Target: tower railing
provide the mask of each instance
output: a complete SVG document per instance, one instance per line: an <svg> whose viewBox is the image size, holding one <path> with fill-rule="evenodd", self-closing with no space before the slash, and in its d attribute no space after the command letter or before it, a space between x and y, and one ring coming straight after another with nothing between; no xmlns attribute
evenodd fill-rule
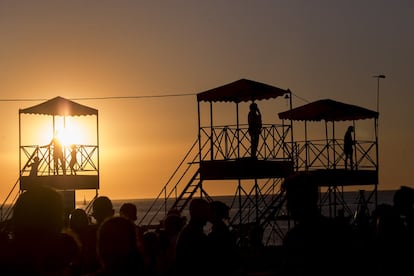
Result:
<svg viewBox="0 0 414 276"><path fill-rule="evenodd" d="M295 141L297 155L297 169L300 170L325 169L345 169L345 159L343 145L343 139L329 139L328 141L324 139L315 140L301 141ZM356 140L354 147L354 166L356 170L360 169L375 170L377 169L376 158L376 142L367 140Z"/></svg>
<svg viewBox="0 0 414 276"><path fill-rule="evenodd" d="M239 125L238 129L236 125L227 125L225 126L204 127L200 128L200 137L201 141L209 141L210 147L204 147L201 155L210 157L210 160L227 160L251 157L250 146L251 148L251 142L248 130L248 125ZM288 135L291 129L290 125L264 124L260 135L257 153L257 158L262 160L279 159L285 159L292 158L291 149L288 140Z"/></svg>
<svg viewBox="0 0 414 276"><path fill-rule="evenodd" d="M195 194L193 189L198 189L204 196L208 196L202 186L202 180L199 175L199 161L232 160L246 158L250 158L250 138L247 125L243 125L238 128L235 126L204 127L200 129L200 136L189 149L180 163L152 203L138 224L143 226L156 227L158 221L154 221L162 212L165 216L174 206L180 206L181 211L184 207L181 203L189 202L189 197ZM279 195L280 185L281 179L268 179L263 180L250 190L241 192L245 199L240 203L239 210L235 217L234 224L240 216L242 218L236 223L246 223L255 219L259 216L267 221L268 217L263 211L270 212L270 208L269 204L274 203L275 197ZM290 130L290 126L284 125L264 125L262 129L257 155L258 159L265 160L291 160L292 156L292 143L288 142L287 138ZM180 200L180 204L176 201Z"/></svg>
<svg viewBox="0 0 414 276"><path fill-rule="evenodd" d="M30 165L34 160L35 156L39 158L39 162L37 176L48 176L56 174L65 174L60 166L57 172L54 171L53 147L49 146L29 145L21 146L22 158L21 163L22 163L21 176L29 176L31 168ZM98 166L97 162L98 158L98 146L94 145L84 145L76 144L77 160L75 167L77 174L84 175L93 175L98 174ZM70 152L70 146L65 146L63 150L64 153L65 173L70 171L69 165L71 157Z"/></svg>

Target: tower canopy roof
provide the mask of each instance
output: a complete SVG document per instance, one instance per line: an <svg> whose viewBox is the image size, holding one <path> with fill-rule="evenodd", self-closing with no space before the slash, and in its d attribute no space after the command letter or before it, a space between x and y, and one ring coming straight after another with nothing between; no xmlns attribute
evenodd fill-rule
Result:
<svg viewBox="0 0 414 276"><path fill-rule="evenodd" d="M297 107L293 109L278 113L279 119L289 119L297 121L319 121L323 120L328 121L339 121L358 120L378 118L378 112L374 111L358 106L344 103L336 101L329 99L323 99L301 106Z"/></svg>
<svg viewBox="0 0 414 276"><path fill-rule="evenodd" d="M77 116L96 115L98 114L98 110L75 102L58 96L42 103L34 106L19 110L19 113L24 114L38 114L42 115L63 116Z"/></svg>
<svg viewBox="0 0 414 276"><path fill-rule="evenodd" d="M234 102L236 103L249 101L269 99L278 97L290 92L289 90L286 90L266 84L246 79L241 79L231 83L208 90L197 94L197 101L218 102Z"/></svg>

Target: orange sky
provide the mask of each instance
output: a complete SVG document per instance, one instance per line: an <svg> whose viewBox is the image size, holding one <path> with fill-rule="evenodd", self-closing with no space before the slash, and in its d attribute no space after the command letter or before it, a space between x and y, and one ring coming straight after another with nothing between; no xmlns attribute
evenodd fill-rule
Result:
<svg viewBox="0 0 414 276"><path fill-rule="evenodd" d="M328 98L376 110L377 81L371 76L381 74L387 75L380 83L380 189L394 189L402 185L414 186L413 155L414 133L411 120L414 85L411 74L414 64L413 1L349 1L341 3L334 1L92 1L24 1L0 1L0 110L2 130L0 136L0 199L5 197L18 178L18 110L58 96L70 99L83 98L193 94L193 96L86 100L76 101L99 110L99 120L101 167L101 193L116 199L153 197L157 195L197 136L197 104L195 94L242 78L247 78L291 90L296 96L293 100L294 107L319 99ZM261 111L268 122L278 121L277 113L283 111L266 108ZM217 192L229 193L232 189L217 186ZM234 115L223 112L223 117Z"/></svg>

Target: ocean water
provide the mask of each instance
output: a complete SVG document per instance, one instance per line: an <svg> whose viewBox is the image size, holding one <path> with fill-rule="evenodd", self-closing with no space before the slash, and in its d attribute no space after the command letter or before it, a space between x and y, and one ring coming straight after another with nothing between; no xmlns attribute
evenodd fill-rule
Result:
<svg viewBox="0 0 414 276"><path fill-rule="evenodd" d="M137 207L137 213L138 218L137 223L139 223L144 216L149 210L155 199L115 199L117 200L112 200L116 215L119 214L119 210L122 204L128 202L135 204ZM359 191L353 192L343 192L343 198L346 204L352 212L356 211L361 201L361 197ZM151 224L157 224L164 216L167 210L163 210L159 202L158 201L154 208L147 214L147 219L142 220L141 224L147 225L149 218L156 217ZM378 204L385 203L392 204L394 194L396 190L385 190L383 191L378 191ZM238 210L238 205L234 203L234 195L229 196L211 196L215 200L220 200L224 202L229 206L232 207L230 214L231 216L235 214ZM78 208L85 208L84 202L80 201L76 203ZM183 212L183 216L188 216L188 206ZM323 212L327 215L328 210L324 207ZM365 197L367 197L369 193L365 192ZM373 199L370 200L373 202Z"/></svg>

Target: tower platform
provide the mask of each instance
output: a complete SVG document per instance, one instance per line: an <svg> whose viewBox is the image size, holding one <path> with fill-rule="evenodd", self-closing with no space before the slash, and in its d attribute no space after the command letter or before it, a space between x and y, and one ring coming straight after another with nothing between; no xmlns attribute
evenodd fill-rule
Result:
<svg viewBox="0 0 414 276"><path fill-rule="evenodd" d="M277 178L283 178L292 174L294 169L292 161L284 160L257 160L250 158L240 158L242 159L223 160L201 161L200 164L200 175L201 179L206 180L252 179Z"/></svg>
<svg viewBox="0 0 414 276"><path fill-rule="evenodd" d="M66 190L89 189L99 189L99 175L50 175L48 176L20 176L20 189L25 190L29 189L35 186L42 185L52 187L58 190Z"/></svg>
<svg viewBox="0 0 414 276"><path fill-rule="evenodd" d="M353 186L378 185L378 172L375 170L355 170L333 169L320 169L316 170L312 170L300 172L297 173L305 173L313 177L316 182L320 187L341 186Z"/></svg>

